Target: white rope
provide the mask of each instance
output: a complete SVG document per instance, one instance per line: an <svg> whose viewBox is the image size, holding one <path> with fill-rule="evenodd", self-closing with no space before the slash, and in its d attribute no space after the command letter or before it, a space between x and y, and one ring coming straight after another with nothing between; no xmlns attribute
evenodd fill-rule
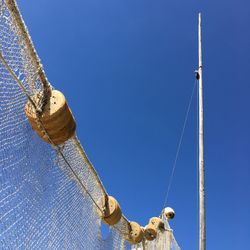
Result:
<svg viewBox="0 0 250 250"><path fill-rule="evenodd" d="M184 131L185 133L186 124L187 122L190 109L193 97L195 88L197 84L197 80L195 80L191 95L187 109L183 125L180 138L179 141L176 153L173 165L171 173L169 180L168 186L164 202L163 207L165 207L167 203L170 190L172 184L175 171L179 154L183 139Z"/></svg>

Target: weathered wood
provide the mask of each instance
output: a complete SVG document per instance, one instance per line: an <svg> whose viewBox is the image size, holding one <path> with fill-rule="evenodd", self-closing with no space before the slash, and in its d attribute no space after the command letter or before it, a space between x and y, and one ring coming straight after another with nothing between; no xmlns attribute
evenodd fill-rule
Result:
<svg viewBox="0 0 250 250"><path fill-rule="evenodd" d="M201 23L201 13L199 13L198 35L199 53L199 70L198 68L199 76L199 206L200 210L199 215L199 249L201 250L205 250L206 248L206 231L205 210L205 187L204 178L205 180L204 171L204 138L203 129L204 131L203 124L203 92L202 71L202 44Z"/></svg>

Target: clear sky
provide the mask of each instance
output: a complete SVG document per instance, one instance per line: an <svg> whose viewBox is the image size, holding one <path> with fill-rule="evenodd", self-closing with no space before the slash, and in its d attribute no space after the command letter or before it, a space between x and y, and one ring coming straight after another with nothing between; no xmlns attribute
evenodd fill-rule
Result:
<svg viewBox="0 0 250 250"><path fill-rule="evenodd" d="M203 36L205 147L207 226L207 249L214 250L249 249L250 225L250 131L250 118L249 114L250 100L250 83L249 79L250 59L250 3L246 0L236 1L152 0L42 0L30 1L18 0L19 5L51 84L65 94L71 107L77 122L77 134L109 193L116 197L121 204L124 214L130 219L145 225L150 217L159 215L163 205L185 114L194 82L194 71L197 66L197 30L198 12L201 11L203 16ZM197 100L196 95L192 103L171 189L168 204L176 210L176 218L171 222L177 241L184 250L198 249L197 154Z"/></svg>

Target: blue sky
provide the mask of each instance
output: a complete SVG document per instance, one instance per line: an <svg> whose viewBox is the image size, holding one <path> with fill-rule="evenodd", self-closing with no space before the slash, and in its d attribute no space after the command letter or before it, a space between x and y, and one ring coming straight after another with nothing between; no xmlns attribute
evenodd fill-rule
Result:
<svg viewBox="0 0 250 250"><path fill-rule="evenodd" d="M207 249L246 249L249 244L250 202L249 194L250 188L250 139L249 126L250 86L248 73L250 66L250 5L248 1L199 1L101 0L53 1L45 0L29 1L19 0L18 3L50 82L56 88L64 92L68 100L77 122L77 134L109 193L115 196L121 204L124 214L130 219L145 225L150 217L158 215L162 208L186 110L194 82L194 71L197 66L197 26L198 12L201 11L203 16L203 40L205 139L206 192L207 212ZM197 249L198 243L197 160L197 97L193 99L173 182L170 192L168 205L176 209L176 217L171 223L177 240L183 249Z"/></svg>

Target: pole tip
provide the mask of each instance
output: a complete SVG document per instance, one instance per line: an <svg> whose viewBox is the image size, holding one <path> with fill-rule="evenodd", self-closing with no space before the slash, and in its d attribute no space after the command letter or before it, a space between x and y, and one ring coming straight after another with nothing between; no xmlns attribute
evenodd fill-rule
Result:
<svg viewBox="0 0 250 250"><path fill-rule="evenodd" d="M198 17L199 22L201 23L201 12L199 12Z"/></svg>

